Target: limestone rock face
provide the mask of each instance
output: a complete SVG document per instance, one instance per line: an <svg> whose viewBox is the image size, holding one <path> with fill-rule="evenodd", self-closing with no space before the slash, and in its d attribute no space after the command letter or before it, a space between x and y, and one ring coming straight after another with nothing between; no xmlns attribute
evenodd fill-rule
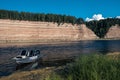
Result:
<svg viewBox="0 0 120 80"><path fill-rule="evenodd" d="M57 23L47 22L40 22L30 21L26 21L10 20L5 20L1 19L0 22L0 41L17 41L21 42L21 41L25 42L23 41L33 42L38 41L36 42L43 41L55 40L64 41L71 41L88 40L92 40L98 38L91 30L86 27L86 25L82 24L83 25L78 25L66 24L68 23L60 24L59 27Z"/></svg>
<svg viewBox="0 0 120 80"><path fill-rule="evenodd" d="M116 25L114 26L113 26L110 28L105 36L106 39L120 39L120 26Z"/></svg>

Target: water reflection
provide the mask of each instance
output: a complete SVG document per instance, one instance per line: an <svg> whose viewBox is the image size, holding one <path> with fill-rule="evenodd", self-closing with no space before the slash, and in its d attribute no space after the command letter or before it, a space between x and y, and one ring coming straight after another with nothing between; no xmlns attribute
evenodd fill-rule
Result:
<svg viewBox="0 0 120 80"><path fill-rule="evenodd" d="M15 70L23 70L21 71L26 70L30 70L35 69L40 65L39 62L34 62L36 63L31 63L21 64L17 64L15 68L17 69Z"/></svg>
<svg viewBox="0 0 120 80"><path fill-rule="evenodd" d="M15 70L21 70L22 71L27 70L31 70L41 68L55 66L59 66L64 65L70 62L73 62L75 60L72 58L70 59L57 60L51 61L41 61L41 60L31 63L20 64L16 64L15 68L17 69Z"/></svg>

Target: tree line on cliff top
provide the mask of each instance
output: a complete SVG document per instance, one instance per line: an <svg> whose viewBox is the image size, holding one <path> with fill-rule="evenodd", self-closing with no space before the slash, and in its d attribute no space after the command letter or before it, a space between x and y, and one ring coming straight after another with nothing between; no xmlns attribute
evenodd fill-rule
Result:
<svg viewBox="0 0 120 80"><path fill-rule="evenodd" d="M51 22L55 22L59 24L62 23L69 23L76 24L80 24L84 23L84 20L81 18L77 18L73 16L61 15L55 14L51 14L37 13L23 12L12 11L4 10L0 10L0 18L3 19L19 20L25 20L32 21L36 21Z"/></svg>
<svg viewBox="0 0 120 80"><path fill-rule="evenodd" d="M104 38L105 35L108 31L111 26L115 26L116 24L120 26L120 19L116 18L108 18L106 19L105 19L97 21L96 20L92 21L86 22L87 27L91 29L98 37L103 38Z"/></svg>
<svg viewBox="0 0 120 80"><path fill-rule="evenodd" d="M116 24L120 25L120 19L116 18L109 18L97 21L93 20L93 21L86 22L81 18L77 18L73 16L64 15L52 14L36 13L25 12L21 12L6 10L0 10L0 19L4 19L19 20L34 21L50 22L54 22L59 24L58 25L66 23L71 23L72 25L76 24L80 25L78 24L86 24L88 28L90 28L98 37L103 38L104 38L105 35L111 26Z"/></svg>

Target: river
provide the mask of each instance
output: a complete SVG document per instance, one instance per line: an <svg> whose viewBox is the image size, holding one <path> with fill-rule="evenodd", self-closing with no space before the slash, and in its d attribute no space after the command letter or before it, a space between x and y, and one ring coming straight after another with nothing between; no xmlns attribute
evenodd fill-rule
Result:
<svg viewBox="0 0 120 80"><path fill-rule="evenodd" d="M7 44L9 43L0 44L0 76L12 74L11 73L16 70L15 65L16 67L15 63L11 62L12 58L18 55L21 51L21 50L26 49L39 49L43 55L44 55L42 59L44 60L42 61L52 61L50 62L57 60L61 60L70 59L80 55L81 54L93 54L91 53L106 54L112 52L120 52L120 40L90 40L88 41L71 42L54 43L56 44L50 43L51 44L44 43L46 44L36 43L11 43Z"/></svg>

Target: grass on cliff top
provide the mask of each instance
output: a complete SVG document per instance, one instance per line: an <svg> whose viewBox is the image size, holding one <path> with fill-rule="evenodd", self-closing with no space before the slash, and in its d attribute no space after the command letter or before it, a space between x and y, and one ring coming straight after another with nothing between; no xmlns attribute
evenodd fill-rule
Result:
<svg viewBox="0 0 120 80"><path fill-rule="evenodd" d="M75 62L70 63L64 66L65 67L58 68L54 67L52 68L48 68L42 69L31 71L26 72L16 73L4 78L1 78L1 80L120 80L120 54L118 54L112 55L114 54L104 55L93 54L91 55L83 55L76 59Z"/></svg>

